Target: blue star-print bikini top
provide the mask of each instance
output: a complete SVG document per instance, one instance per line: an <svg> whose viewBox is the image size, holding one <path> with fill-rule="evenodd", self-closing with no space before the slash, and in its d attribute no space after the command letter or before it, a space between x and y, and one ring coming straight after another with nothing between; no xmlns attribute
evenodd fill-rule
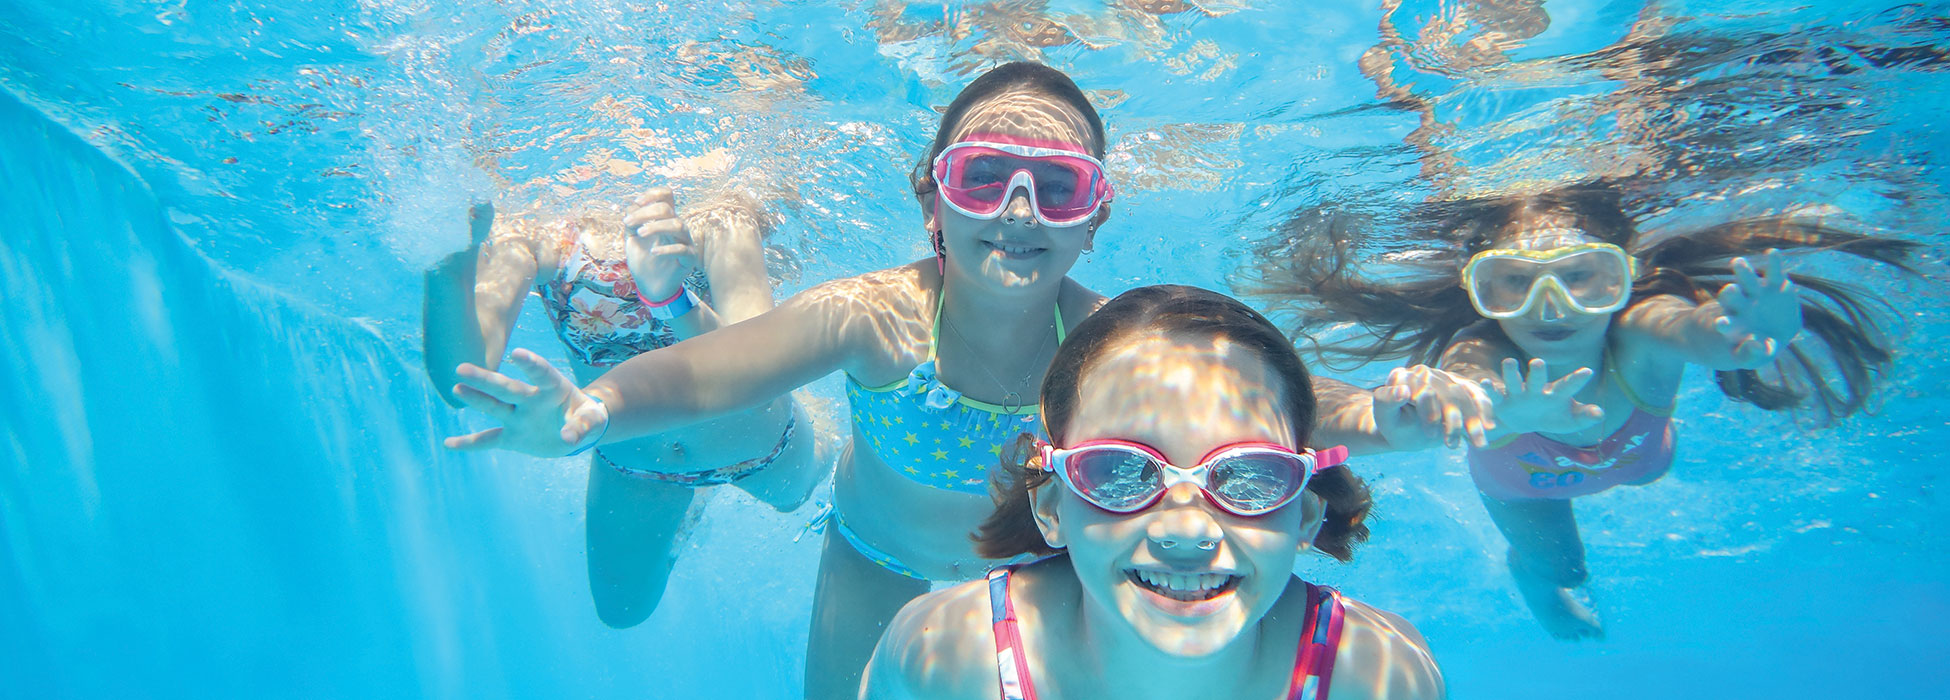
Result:
<svg viewBox="0 0 1950 700"><path fill-rule="evenodd" d="M1002 448L1023 433L1042 434L1038 406L1032 401L1022 406L1008 407L974 400L943 384L936 375L936 348L941 328L941 305L938 301L927 360L912 370L909 377L881 387L867 387L848 375L847 390L852 419L861 437L882 461L912 480L931 487L978 495L986 493L990 470L998 465ZM1054 311L1058 344L1065 337L1065 327L1059 307Z"/></svg>

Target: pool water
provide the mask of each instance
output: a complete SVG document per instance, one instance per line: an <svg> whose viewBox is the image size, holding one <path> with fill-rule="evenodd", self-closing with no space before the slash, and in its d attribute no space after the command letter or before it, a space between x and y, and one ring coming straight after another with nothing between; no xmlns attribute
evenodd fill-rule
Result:
<svg viewBox="0 0 1950 700"><path fill-rule="evenodd" d="M483 424L442 405L420 371L420 273L467 242L463 212L474 201L550 213L613 205L651 183L694 192L731 182L764 195L781 221L768 253L782 293L927 254L905 178L947 100L979 71L1006 60L1039 59L1073 74L1105 114L1118 193L1112 220L1074 276L1106 294L1161 281L1236 290L1258 247L1294 211L1329 205L1373 220L1372 255L1415 251L1397 213L1413 202L1591 176L1630 182L1634 211L1659 230L1792 211L1926 244L1914 279L1822 261L1808 268L1845 277L1891 303L1904 321L1896 365L1870 413L1827 428L1724 399L1706 372L1688 374L1678 409L1679 460L1667 479L1578 501L1607 641L1572 645L1548 639L1520 603L1459 452L1393 455L1356 462L1378 494L1373 539L1349 566L1309 559L1299 573L1412 620L1429 640L1455 698L1939 697L1950 680L1950 589L1941 451L1950 442L1943 222L1949 214L1941 108L1950 102L1950 6L1911 3L1463 2L797 2L413 2L199 3L123 0L0 4L0 388L0 697L798 697L819 538L799 536L811 510L781 515L731 490L714 496L651 620L627 631L604 628L591 608L581 547L586 460L446 453L436 440ZM532 303L513 341L562 362L562 351ZM829 378L811 392L817 412L836 414L838 386ZM1385 368L1368 366L1345 377L1371 383Z"/></svg>

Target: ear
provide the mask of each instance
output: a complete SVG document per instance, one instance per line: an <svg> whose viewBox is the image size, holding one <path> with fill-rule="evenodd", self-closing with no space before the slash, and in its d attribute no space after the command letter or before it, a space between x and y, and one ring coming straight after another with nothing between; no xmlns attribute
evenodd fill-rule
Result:
<svg viewBox="0 0 1950 700"><path fill-rule="evenodd" d="M1302 522L1299 532L1298 551L1305 552L1312 548L1314 540L1324 526L1325 504L1323 500L1311 492L1304 492L1298 500L1302 513Z"/></svg>
<svg viewBox="0 0 1950 700"><path fill-rule="evenodd" d="M925 192L917 192L916 197L923 214L925 230L932 232L941 230L941 210L937 189L931 189Z"/></svg>
<svg viewBox="0 0 1950 700"><path fill-rule="evenodd" d="M1032 513L1038 527L1046 543L1053 548L1061 549L1066 547L1066 540L1063 535L1057 511L1057 503L1060 498L1058 491L1063 488L1060 480L1052 478L1039 487L1030 491L1029 496L1032 502Z"/></svg>

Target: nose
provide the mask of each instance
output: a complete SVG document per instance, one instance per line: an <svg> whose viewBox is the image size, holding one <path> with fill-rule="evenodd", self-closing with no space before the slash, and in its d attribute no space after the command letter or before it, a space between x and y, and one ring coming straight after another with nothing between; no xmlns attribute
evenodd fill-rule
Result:
<svg viewBox="0 0 1950 700"><path fill-rule="evenodd" d="M1198 486L1182 482L1171 487L1156 508L1161 510L1146 527L1146 536L1159 551L1160 558L1196 558L1200 553L1214 551L1225 536L1214 515L1199 503L1203 498Z"/></svg>
<svg viewBox="0 0 1950 700"><path fill-rule="evenodd" d="M1564 319L1567 315L1564 304L1560 299L1559 293L1554 289L1547 289L1540 300L1539 319L1546 322L1554 322Z"/></svg>
<svg viewBox="0 0 1950 700"><path fill-rule="evenodd" d="M1010 225L1020 224L1033 228L1039 224L1035 218L1033 207L1026 190L1018 188L1010 192L1010 198L1005 208L1001 218L1004 223Z"/></svg>

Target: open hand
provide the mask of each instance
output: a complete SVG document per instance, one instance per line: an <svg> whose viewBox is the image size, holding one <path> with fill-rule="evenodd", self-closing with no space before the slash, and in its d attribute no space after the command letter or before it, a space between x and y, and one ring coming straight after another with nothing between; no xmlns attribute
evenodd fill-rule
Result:
<svg viewBox="0 0 1950 700"><path fill-rule="evenodd" d="M1561 434L1578 432L1601 424L1605 413L1600 406L1577 402L1574 397L1596 375L1591 368L1581 368L1554 381L1550 381L1546 360L1531 359L1526 375L1516 358L1505 358L1502 363L1503 384L1500 390L1491 379L1481 382L1489 391L1498 423L1512 431L1523 433L1539 432Z"/></svg>
<svg viewBox="0 0 1950 700"><path fill-rule="evenodd" d="M1479 447L1486 444L1486 431L1494 425L1490 398L1483 388L1459 375L1424 365L1393 369L1387 382L1373 391L1374 419L1377 431L1394 449L1418 449L1439 443L1455 448L1466 442Z"/></svg>
<svg viewBox="0 0 1950 700"><path fill-rule="evenodd" d="M1789 343L1802 327L1801 307L1797 289L1783 269L1780 255L1771 249L1762 255L1760 272L1745 258L1735 258L1731 265L1737 281L1723 286L1716 298L1723 315L1713 321L1713 327L1725 340L1736 363L1744 367L1755 366L1772 357Z"/></svg>
<svg viewBox="0 0 1950 700"><path fill-rule="evenodd" d="M648 190L633 201L623 220L626 236L626 263L643 298L653 301L668 299L679 291L685 279L693 274L698 265L698 250L684 222L677 214L673 191L660 187Z"/></svg>
<svg viewBox="0 0 1950 700"><path fill-rule="evenodd" d="M566 456L585 441L592 428L607 422L607 410L583 392L568 378L534 353L525 349L516 349L509 360L534 384L520 382L506 375L471 364L461 364L456 371L462 381L454 388L454 394L463 404L503 423L502 427L492 428L467 435L445 438L445 447L460 450L506 449L542 457Z"/></svg>

